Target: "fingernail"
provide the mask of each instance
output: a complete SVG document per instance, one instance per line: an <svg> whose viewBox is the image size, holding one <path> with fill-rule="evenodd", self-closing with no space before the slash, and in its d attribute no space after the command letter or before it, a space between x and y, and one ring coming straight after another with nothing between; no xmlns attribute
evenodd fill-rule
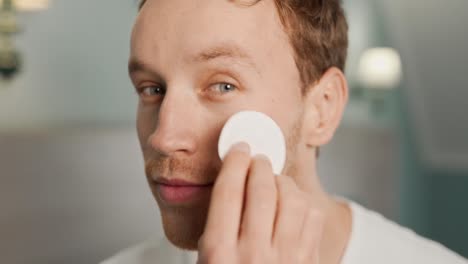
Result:
<svg viewBox="0 0 468 264"><path fill-rule="evenodd" d="M236 143L232 148L232 150L234 150L249 154L250 152L250 148L248 144L244 142L238 142L240 143Z"/></svg>

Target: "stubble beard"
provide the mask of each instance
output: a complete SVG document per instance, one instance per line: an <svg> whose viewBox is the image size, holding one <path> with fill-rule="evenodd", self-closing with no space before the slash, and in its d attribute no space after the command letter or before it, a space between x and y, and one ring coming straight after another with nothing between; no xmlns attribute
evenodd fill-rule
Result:
<svg viewBox="0 0 468 264"><path fill-rule="evenodd" d="M167 238L172 244L181 249L188 250L197 250L198 246L198 242L204 231L209 208L210 199L208 199L189 207L168 207L164 205L158 200L158 204L160 209L162 222L165 234ZM297 156L297 148L301 137L302 125L302 113L294 123L290 131L289 135L286 139L287 153L284 171L284 175L293 176L299 172L295 161Z"/></svg>

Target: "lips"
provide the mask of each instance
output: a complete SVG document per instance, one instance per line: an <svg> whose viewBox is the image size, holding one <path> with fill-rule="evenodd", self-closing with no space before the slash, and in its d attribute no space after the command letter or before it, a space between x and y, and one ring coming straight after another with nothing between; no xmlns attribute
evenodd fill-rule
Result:
<svg viewBox="0 0 468 264"><path fill-rule="evenodd" d="M156 185L156 190L159 197L166 203L170 205L184 204L194 202L201 199L209 194L212 188L213 184L211 183L197 183L191 182L181 179L170 179L162 177L157 177L154 181Z"/></svg>
<svg viewBox="0 0 468 264"><path fill-rule="evenodd" d="M182 179L176 178L171 179L163 177L157 177L153 180L158 184L170 186L182 187L199 186L208 186L213 184L211 183L196 183L188 181Z"/></svg>

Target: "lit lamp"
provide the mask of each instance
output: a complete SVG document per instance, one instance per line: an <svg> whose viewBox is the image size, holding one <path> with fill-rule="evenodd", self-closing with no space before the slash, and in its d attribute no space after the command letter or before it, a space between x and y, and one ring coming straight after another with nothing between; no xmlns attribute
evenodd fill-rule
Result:
<svg viewBox="0 0 468 264"><path fill-rule="evenodd" d="M372 48L365 51L360 58L358 69L358 75L360 83L366 88L373 89L391 89L395 88L399 85L402 75L402 67L399 53L395 49L389 48Z"/></svg>
<svg viewBox="0 0 468 264"><path fill-rule="evenodd" d="M13 39L13 35L19 32L19 27L17 21L17 11L33 11L42 10L48 7L49 1L47 0L0 0L0 79L11 79L14 75L20 71L21 65L21 56L14 46Z"/></svg>
<svg viewBox="0 0 468 264"><path fill-rule="evenodd" d="M372 48L365 51L361 56L358 67L358 78L362 91L366 97L371 100L374 112L383 112L385 105L385 100L391 93L395 89L399 86L402 78L402 65L399 53L394 48L380 47L378 48Z"/></svg>

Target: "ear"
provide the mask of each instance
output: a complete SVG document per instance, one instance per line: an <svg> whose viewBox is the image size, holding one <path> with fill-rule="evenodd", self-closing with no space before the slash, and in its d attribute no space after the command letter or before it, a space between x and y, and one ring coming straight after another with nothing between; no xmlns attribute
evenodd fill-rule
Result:
<svg viewBox="0 0 468 264"><path fill-rule="evenodd" d="M304 119L304 133L307 146L314 147L318 147L327 144L332 138L341 121L346 104L348 100L348 87L346 79L342 71L335 67L332 67L323 74L319 81L314 83L307 91L305 100Z"/></svg>

